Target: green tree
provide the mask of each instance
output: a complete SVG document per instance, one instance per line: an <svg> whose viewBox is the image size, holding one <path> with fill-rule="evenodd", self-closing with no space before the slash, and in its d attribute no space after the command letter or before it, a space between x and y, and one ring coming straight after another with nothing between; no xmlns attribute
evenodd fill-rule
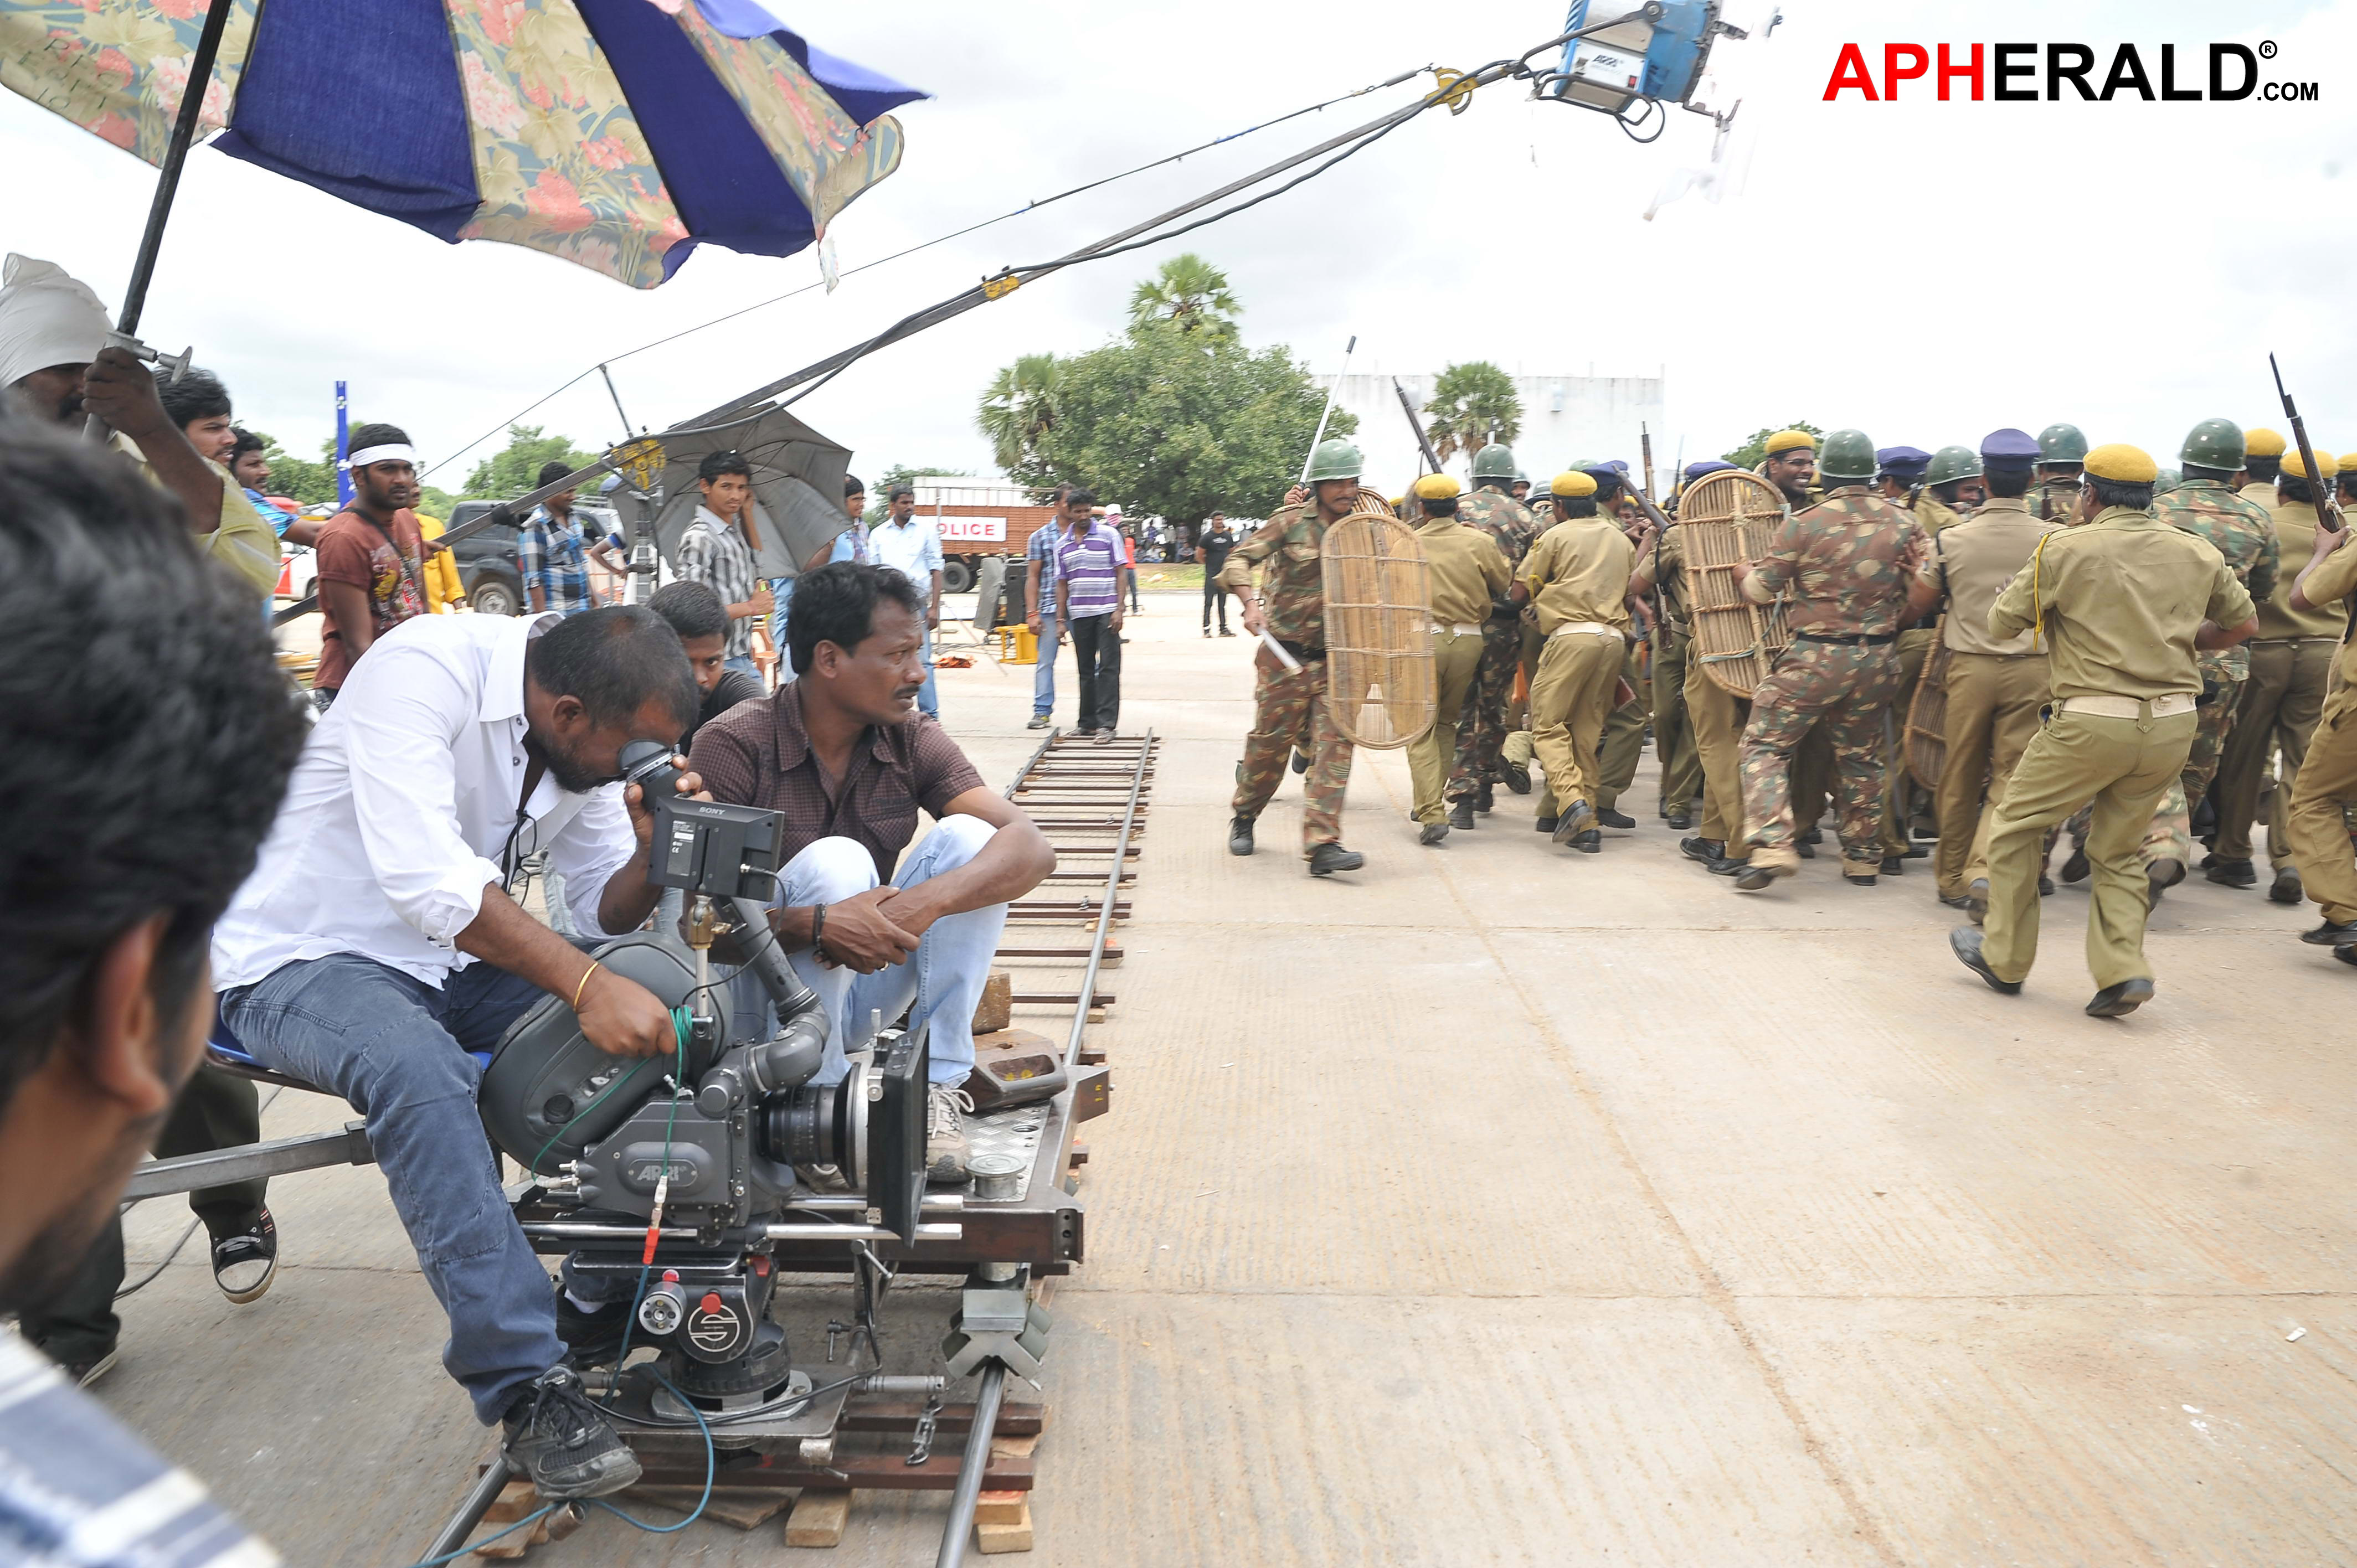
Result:
<svg viewBox="0 0 2357 1568"><path fill-rule="evenodd" d="M562 461L577 469L597 460L598 453L575 450L568 437L544 435L542 427L515 424L509 428L509 444L504 449L478 464L468 478L463 492L466 497L502 499L522 495L536 488L538 471L547 462Z"/></svg>
<svg viewBox="0 0 2357 1568"><path fill-rule="evenodd" d="M1209 338L1232 342L1236 337L1235 317L1243 308L1232 293L1226 274L1191 252L1163 262L1156 277L1137 284L1131 300L1131 326L1135 328L1164 320L1188 332L1200 332Z"/></svg>
<svg viewBox="0 0 2357 1568"><path fill-rule="evenodd" d="M1754 432L1738 449L1723 454L1722 460L1747 470L1756 467L1765 457L1765 443L1770 436L1786 429L1802 431L1821 439L1824 432L1808 422L1799 421L1790 424L1764 427Z"/></svg>
<svg viewBox="0 0 2357 1568"><path fill-rule="evenodd" d="M1036 474L1024 477L1044 488L1063 480L1086 485L1135 514L1157 514L1174 524L1191 529L1215 509L1240 516L1265 516L1280 505L1311 444L1324 403L1324 392L1285 347L1253 352L1233 342L1155 320L1094 350L1060 360L1057 419L1039 441ZM1348 435L1356 427L1354 416L1336 409L1329 435Z"/></svg>
<svg viewBox="0 0 2357 1568"><path fill-rule="evenodd" d="M1476 360L1448 366L1436 381L1434 393L1426 407L1426 433L1443 462L1460 450L1469 455L1493 442L1510 445L1519 436L1523 410L1511 376L1492 363Z"/></svg>
<svg viewBox="0 0 2357 1568"><path fill-rule="evenodd" d="M980 401L976 426L992 442L995 463L1010 477L1027 481L1037 478L1039 444L1055 423L1060 362L1053 353L1023 355L1012 365L1000 370Z"/></svg>

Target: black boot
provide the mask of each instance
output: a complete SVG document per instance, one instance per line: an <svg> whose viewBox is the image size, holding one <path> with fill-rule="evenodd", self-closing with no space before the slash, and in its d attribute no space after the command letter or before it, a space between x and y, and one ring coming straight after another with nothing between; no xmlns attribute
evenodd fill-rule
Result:
<svg viewBox="0 0 2357 1568"><path fill-rule="evenodd" d="M1352 872L1361 869L1364 864L1363 854L1342 848L1339 843L1329 843L1316 845L1309 857L1308 871L1314 876L1325 877L1339 872Z"/></svg>
<svg viewBox="0 0 2357 1568"><path fill-rule="evenodd" d="M1707 865L1715 865L1724 858L1725 845L1722 841L1711 841L1697 835L1682 840L1680 845L1682 852L1688 857Z"/></svg>
<svg viewBox="0 0 2357 1568"><path fill-rule="evenodd" d="M1469 831L1476 827L1472 800L1466 798L1450 802L1448 824L1452 829Z"/></svg>
<svg viewBox="0 0 2357 1568"><path fill-rule="evenodd" d="M1254 820L1247 817L1236 817L1232 820L1228 846L1232 855L1249 856L1254 853Z"/></svg>

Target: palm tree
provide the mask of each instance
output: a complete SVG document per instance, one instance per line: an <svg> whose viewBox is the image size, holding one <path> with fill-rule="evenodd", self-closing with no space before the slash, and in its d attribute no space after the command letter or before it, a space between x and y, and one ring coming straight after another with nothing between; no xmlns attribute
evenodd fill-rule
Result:
<svg viewBox="0 0 2357 1568"><path fill-rule="evenodd" d="M1132 295L1131 319L1133 328L1146 327L1158 320L1169 320L1183 331L1205 333L1211 341L1232 341L1237 335L1233 317L1243 308L1231 291L1226 274L1190 252L1163 262L1157 277L1140 283Z"/></svg>
<svg viewBox="0 0 2357 1568"><path fill-rule="evenodd" d="M1434 394L1426 405L1427 433L1437 454L1444 462L1458 450L1470 454L1493 442L1511 444L1519 435L1522 407L1512 379L1501 369L1487 361L1472 361L1448 366L1436 381Z"/></svg>
<svg viewBox="0 0 2357 1568"><path fill-rule="evenodd" d="M1014 477L1037 452L1040 440L1056 422L1055 400L1060 380L1060 368L1053 353L1022 355L1013 365L1000 370L980 401L976 425L994 444L994 459L1002 470Z"/></svg>

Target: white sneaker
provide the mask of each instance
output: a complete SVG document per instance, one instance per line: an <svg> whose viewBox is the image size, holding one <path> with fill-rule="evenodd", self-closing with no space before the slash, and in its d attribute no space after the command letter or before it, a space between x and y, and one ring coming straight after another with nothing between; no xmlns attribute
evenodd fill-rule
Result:
<svg viewBox="0 0 2357 1568"><path fill-rule="evenodd" d="M974 1111L974 1102L969 1093L951 1084L936 1083L928 1088L927 1180L930 1185L958 1185L967 1180L970 1146L963 1118Z"/></svg>

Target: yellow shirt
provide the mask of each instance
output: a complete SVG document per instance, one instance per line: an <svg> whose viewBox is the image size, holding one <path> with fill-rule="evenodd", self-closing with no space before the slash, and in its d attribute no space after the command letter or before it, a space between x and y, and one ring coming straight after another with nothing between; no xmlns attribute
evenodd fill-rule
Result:
<svg viewBox="0 0 2357 1568"><path fill-rule="evenodd" d="M453 552L428 552L423 575L425 586L432 611L438 614L451 613L451 607L466 598ZM429 542L446 531L442 521L422 513L412 513L416 519L422 538Z"/></svg>
<svg viewBox="0 0 2357 1568"><path fill-rule="evenodd" d="M1599 518L1568 520L1556 525L1541 537L1523 562L1521 575L1536 607L1542 633L1551 636L1560 626L1584 622L1603 624L1626 632L1631 623L1625 601L1634 562L1634 548L1616 522Z"/></svg>
<svg viewBox="0 0 2357 1568"><path fill-rule="evenodd" d="M2042 521L2029 512L2022 498L1992 498L1980 511L1943 530L1923 571L1923 579L1940 584L1950 600L1943 628L1943 644L1955 652L2013 657L2040 651L2033 629L2002 639L1990 634L1988 612L2043 538L2059 531L2059 524Z"/></svg>
<svg viewBox="0 0 2357 1568"><path fill-rule="evenodd" d="M2214 546L2147 511L2114 506L2085 525L2048 534L1989 612L1989 631L1999 639L2014 638L2042 618L2054 697L2113 694L2140 699L2200 693L2201 682L2194 638L2204 619L2222 628L2239 627L2254 614L2252 598Z"/></svg>
<svg viewBox="0 0 2357 1568"><path fill-rule="evenodd" d="M196 536L199 552L228 567L265 601L274 593L279 576L280 542L274 530L260 517L227 469L211 460L200 458L221 481L222 489L219 523L211 532ZM113 445L138 464L144 476L159 489L165 488L135 443L116 432Z"/></svg>
<svg viewBox="0 0 2357 1568"><path fill-rule="evenodd" d="M2237 492L2242 498L2272 510L2279 502L2277 483L2272 481L2252 481Z"/></svg>
<svg viewBox="0 0 2357 1568"><path fill-rule="evenodd" d="M1415 531L1427 564L1431 613L1435 621L1445 627L1465 625L1478 627L1491 615L1493 596L1503 594L1512 582L1512 571L1494 541L1486 533L1461 525L1453 517L1427 519Z"/></svg>
<svg viewBox="0 0 2357 1568"><path fill-rule="evenodd" d="M2297 568L2290 571L2279 570L2275 589L2258 609L2259 628L2253 641L2276 641L2298 639L2341 639L2348 625L2348 613L2336 596L2309 596L2316 607L2307 611L2293 611L2288 601ZM2283 562L2304 562L2311 555L2319 526L2315 507L2308 502L2276 502L2269 508Z"/></svg>

